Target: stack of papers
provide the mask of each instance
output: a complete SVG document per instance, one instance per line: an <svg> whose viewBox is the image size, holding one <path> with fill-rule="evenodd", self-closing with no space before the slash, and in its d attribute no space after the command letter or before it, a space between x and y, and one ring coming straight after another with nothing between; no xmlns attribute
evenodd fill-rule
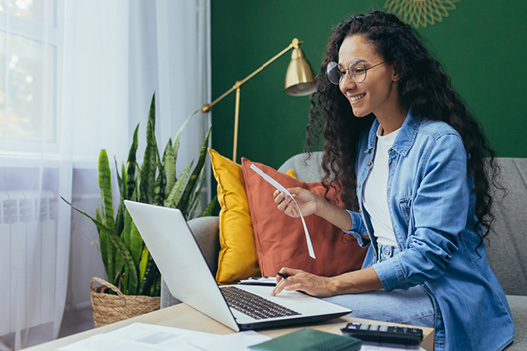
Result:
<svg viewBox="0 0 527 351"><path fill-rule="evenodd" d="M186 351L206 351L210 350L221 351L236 351L249 350L248 346L263 342L272 338L252 331L241 332L225 335L220 335L164 326L141 323L134 323L124 327L110 332L98 334L75 343L60 348L61 351L118 351L122 350L131 351L142 351L146 350L157 351L177 350Z"/></svg>

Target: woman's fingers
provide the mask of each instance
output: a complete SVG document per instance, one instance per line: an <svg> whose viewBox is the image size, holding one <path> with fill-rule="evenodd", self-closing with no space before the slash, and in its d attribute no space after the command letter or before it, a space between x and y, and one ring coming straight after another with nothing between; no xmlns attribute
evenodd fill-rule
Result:
<svg viewBox="0 0 527 351"><path fill-rule="evenodd" d="M296 270L284 267L278 272L288 277L286 278L277 275L277 284L271 293L272 297L284 291L302 291L310 295L321 297L331 296L331 292L328 288L328 278L319 276L299 270Z"/></svg>
<svg viewBox="0 0 527 351"><path fill-rule="evenodd" d="M277 284L271 293L272 296L274 296L285 290L287 291L294 290L298 290L298 287L302 285L301 281L298 281L297 278L300 274L300 276L305 273L304 271L283 267L277 274Z"/></svg>
<svg viewBox="0 0 527 351"><path fill-rule="evenodd" d="M281 211L285 212L288 215L292 217L296 217L298 216L298 212L294 203L293 199L289 196L278 190L276 190L273 194L275 203L277 204L277 208Z"/></svg>

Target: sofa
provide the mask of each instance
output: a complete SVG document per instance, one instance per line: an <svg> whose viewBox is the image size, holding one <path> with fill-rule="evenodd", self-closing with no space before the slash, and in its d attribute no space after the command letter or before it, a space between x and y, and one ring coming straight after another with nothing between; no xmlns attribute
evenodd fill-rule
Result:
<svg viewBox="0 0 527 351"><path fill-rule="evenodd" d="M486 242L488 261L498 278L507 296L515 323L515 342L506 350L527 350L527 180L527 159L517 158L496 158L501 170L502 184L509 192L500 198L498 192L494 206L495 221ZM218 266L219 238L219 217L212 216L193 219L189 224L204 255L212 273L216 272ZM322 156L321 152L315 152L306 163L304 154L298 154L288 159L277 171L284 172L293 168L297 178L309 182L320 181L322 175L320 166ZM163 308L180 302L172 296L164 283L161 290L161 307Z"/></svg>

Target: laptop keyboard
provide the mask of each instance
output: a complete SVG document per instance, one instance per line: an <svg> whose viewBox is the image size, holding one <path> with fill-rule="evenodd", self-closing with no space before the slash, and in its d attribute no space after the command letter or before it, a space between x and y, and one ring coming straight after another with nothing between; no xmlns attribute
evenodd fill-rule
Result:
<svg viewBox="0 0 527 351"><path fill-rule="evenodd" d="M246 291L233 286L220 289L229 306L258 320L272 318L288 316L301 315L299 313L252 293Z"/></svg>

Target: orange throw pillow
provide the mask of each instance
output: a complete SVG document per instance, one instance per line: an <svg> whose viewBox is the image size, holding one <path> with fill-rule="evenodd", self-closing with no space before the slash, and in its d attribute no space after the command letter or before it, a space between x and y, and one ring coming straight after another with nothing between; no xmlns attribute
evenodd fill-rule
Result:
<svg viewBox="0 0 527 351"><path fill-rule="evenodd" d="M309 256L304 229L300 218L292 218L277 209L272 195L276 189L250 168L252 161L242 157L242 167L245 183L245 187L255 239L256 248L260 269L264 276L274 276L283 267L299 269L322 276L333 276L361 268L367 249L360 248L356 240L337 227L315 215L304 217L311 239L316 259ZM280 183L286 188L302 187L321 195L325 194L325 189L320 182L308 183L293 178L261 163L254 163L257 167ZM331 202L343 207L340 200L336 199Z"/></svg>

